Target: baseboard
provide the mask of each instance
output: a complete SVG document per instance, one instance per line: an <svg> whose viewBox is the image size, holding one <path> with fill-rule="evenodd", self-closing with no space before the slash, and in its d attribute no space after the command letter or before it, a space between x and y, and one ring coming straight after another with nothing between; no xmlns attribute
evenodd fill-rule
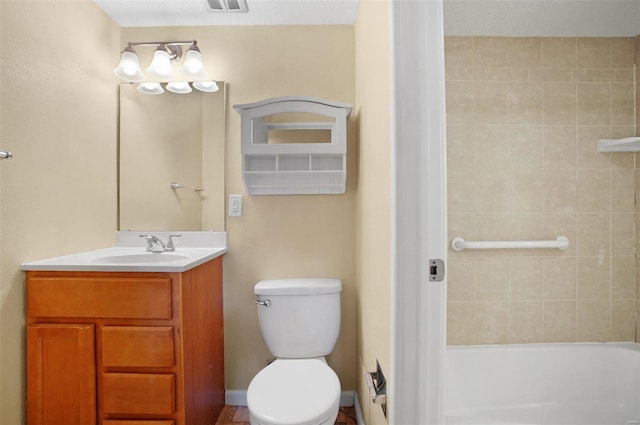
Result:
<svg viewBox="0 0 640 425"><path fill-rule="evenodd" d="M355 391L341 391L340 406L347 407L354 407L357 423L359 425L365 425L364 422L362 412ZM247 390L225 390L225 404L233 406L247 406Z"/></svg>

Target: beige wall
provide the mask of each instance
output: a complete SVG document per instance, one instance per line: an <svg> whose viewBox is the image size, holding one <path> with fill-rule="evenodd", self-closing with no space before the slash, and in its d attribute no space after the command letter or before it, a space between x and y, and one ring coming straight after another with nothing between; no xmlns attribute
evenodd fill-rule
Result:
<svg viewBox="0 0 640 425"><path fill-rule="evenodd" d="M635 127L633 83L634 38L546 38L448 37L445 41L448 137L449 237L460 236L470 240L549 239L566 234L571 244L567 251L449 251L448 343L459 344L633 340L635 311L634 238L634 155L596 152L597 138L633 136Z"/></svg>
<svg viewBox="0 0 640 425"><path fill-rule="evenodd" d="M116 219L116 139L117 90L112 71L119 52L119 28L89 0L69 2L0 2L1 100L2 125L0 131L1 149L13 151L14 159L2 162L0 248L2 253L0 283L0 391L0 424L15 425L23 423L24 369L24 276L18 265L23 262L111 245L115 241Z"/></svg>
<svg viewBox="0 0 640 425"><path fill-rule="evenodd" d="M377 358L388 378L391 370L390 357L390 230L391 226L390 211L390 145L389 94L390 62L387 1L374 2L362 1L359 7L356 25L356 103L355 112L358 124L358 189L356 195L356 264L358 331L357 370L359 401L362 408L365 423L371 425L387 423L380 406L371 403L364 377L364 371L375 371Z"/></svg>
<svg viewBox="0 0 640 425"><path fill-rule="evenodd" d="M635 135L640 137L640 34L635 39L635 83L635 118L636 126ZM640 315L638 314L640 311L640 278L639 280L640 260L636 254L636 342L640 342ZM640 204L636 201L636 252L637 250L637 245L640 240ZM635 181L636 199L638 199L640 187L640 173L638 170L638 154L636 154L636 170Z"/></svg>
<svg viewBox="0 0 640 425"><path fill-rule="evenodd" d="M339 376L344 390L354 390L356 386L356 321L355 302L356 296L354 263L355 133L351 123L348 145L347 194L330 196L246 196L241 177L240 134L240 118L231 106L276 96L301 95L318 97L349 103L354 101L354 43L353 26L299 27L295 26L261 27L216 27L123 29L121 42L156 39L197 39L210 76L228 82L226 176L226 194L243 194L243 217L226 219L230 250L224 260L226 389L246 389L250 381L271 356L263 342L258 326L253 287L258 280L282 277L329 276L343 280L341 334L336 348L328 360Z"/></svg>

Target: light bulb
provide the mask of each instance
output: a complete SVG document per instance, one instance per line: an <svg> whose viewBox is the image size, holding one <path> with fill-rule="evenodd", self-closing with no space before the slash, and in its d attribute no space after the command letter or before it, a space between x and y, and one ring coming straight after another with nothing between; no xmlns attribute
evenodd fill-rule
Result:
<svg viewBox="0 0 640 425"><path fill-rule="evenodd" d="M214 81L200 81L192 83L193 87L200 91L205 92L215 92L219 90L219 88L216 82Z"/></svg>
<svg viewBox="0 0 640 425"><path fill-rule="evenodd" d="M131 46L127 46L123 51L121 55L121 59L118 65L114 70L115 75L124 81L135 82L139 82L143 80L144 76L140 68L138 58L134 50Z"/></svg>
<svg viewBox="0 0 640 425"><path fill-rule="evenodd" d="M190 93L192 90L188 83L186 82L178 81L180 82L171 82L166 85L166 89L174 93L183 94Z"/></svg>
<svg viewBox="0 0 640 425"><path fill-rule="evenodd" d="M172 66L170 57L164 45L161 45L155 50L153 58L151 63L147 69L147 73L152 76L161 79L171 79L175 77Z"/></svg>
<svg viewBox="0 0 640 425"><path fill-rule="evenodd" d="M137 90L143 93L148 94L160 94L164 93L164 90L160 84L156 82L146 82L138 85Z"/></svg>
<svg viewBox="0 0 640 425"><path fill-rule="evenodd" d="M206 78L206 72L205 72L201 53L195 41L189 48L186 54L185 60L180 70L182 74L191 78L198 79L202 79Z"/></svg>

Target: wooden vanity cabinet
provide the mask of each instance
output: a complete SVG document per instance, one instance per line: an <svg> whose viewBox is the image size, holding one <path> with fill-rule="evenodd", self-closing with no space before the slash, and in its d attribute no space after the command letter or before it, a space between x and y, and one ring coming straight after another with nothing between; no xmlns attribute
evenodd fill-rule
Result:
<svg viewBox="0 0 640 425"><path fill-rule="evenodd" d="M102 425L214 425L224 404L223 324L222 297L222 257L181 273L147 272L89 272L27 271L27 424Z"/></svg>

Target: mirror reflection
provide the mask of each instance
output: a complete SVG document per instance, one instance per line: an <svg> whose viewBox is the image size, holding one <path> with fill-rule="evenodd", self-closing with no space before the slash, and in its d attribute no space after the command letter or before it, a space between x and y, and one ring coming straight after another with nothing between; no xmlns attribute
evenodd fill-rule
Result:
<svg viewBox="0 0 640 425"><path fill-rule="evenodd" d="M178 94L167 91L159 95L152 95L139 92L136 84L120 84L119 186L119 230L223 230L225 225L224 202L225 116L225 84L218 81L219 91L212 93L194 91L188 94Z"/></svg>

